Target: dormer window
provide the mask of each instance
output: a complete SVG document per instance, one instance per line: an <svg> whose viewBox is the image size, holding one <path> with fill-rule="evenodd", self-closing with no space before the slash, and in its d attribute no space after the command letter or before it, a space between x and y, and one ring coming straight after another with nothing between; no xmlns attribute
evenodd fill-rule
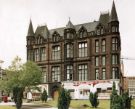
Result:
<svg viewBox="0 0 135 109"><path fill-rule="evenodd" d="M79 38L87 37L87 30L82 26L79 31Z"/></svg>
<svg viewBox="0 0 135 109"><path fill-rule="evenodd" d="M73 39L73 33L67 33L66 36L67 39Z"/></svg>
<svg viewBox="0 0 135 109"><path fill-rule="evenodd" d="M118 32L119 31L117 25L116 28L116 32Z"/></svg>
<svg viewBox="0 0 135 109"><path fill-rule="evenodd" d="M27 45L28 45L32 44L30 43L30 39L27 40Z"/></svg>
<svg viewBox="0 0 135 109"><path fill-rule="evenodd" d="M43 40L40 36L40 44L44 43L43 42Z"/></svg>
<svg viewBox="0 0 135 109"><path fill-rule="evenodd" d="M116 26L112 26L112 32L116 32L115 27Z"/></svg>
<svg viewBox="0 0 135 109"><path fill-rule="evenodd" d="M60 35L55 31L52 36L54 37L52 39L54 42L59 41L60 37Z"/></svg>
<svg viewBox="0 0 135 109"><path fill-rule="evenodd" d="M116 26L112 26L112 32L118 32L118 27Z"/></svg>
<svg viewBox="0 0 135 109"><path fill-rule="evenodd" d="M80 38L84 37L83 36L83 32L80 32L79 35Z"/></svg>
<svg viewBox="0 0 135 109"><path fill-rule="evenodd" d="M103 35L104 33L104 27L100 24L99 24L96 29L96 34L99 35Z"/></svg>
<svg viewBox="0 0 135 109"><path fill-rule="evenodd" d="M80 38L87 37L87 32L85 31L80 31L79 36Z"/></svg>
<svg viewBox="0 0 135 109"><path fill-rule="evenodd" d="M101 35L104 34L104 30L105 29L101 28Z"/></svg>
<svg viewBox="0 0 135 109"><path fill-rule="evenodd" d="M100 29L97 29L96 33L98 34L96 35L100 35Z"/></svg>

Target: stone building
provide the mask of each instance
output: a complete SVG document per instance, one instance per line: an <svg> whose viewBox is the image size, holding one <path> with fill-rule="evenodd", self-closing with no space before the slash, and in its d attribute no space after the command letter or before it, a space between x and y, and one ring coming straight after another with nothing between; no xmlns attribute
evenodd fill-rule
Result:
<svg viewBox="0 0 135 109"><path fill-rule="evenodd" d="M71 92L72 98L77 99L87 99L90 91L98 91L101 98L108 98L110 93L112 89L112 82L115 81L118 92L120 91L119 85L121 72L120 65L121 46L121 42L119 28L119 22L114 1L112 6L111 13L101 13L98 21L89 22L75 25L69 20L66 26L49 30L47 25L42 26L38 26L35 33L33 29L32 21L30 21L27 37L26 36L27 42L27 60L33 61L37 63L41 67L43 76L42 75L43 86L45 86L47 90L49 95L53 97L57 95L57 91L61 84L67 89Z"/></svg>
<svg viewBox="0 0 135 109"><path fill-rule="evenodd" d="M133 96L131 97L135 99L135 77L127 77L128 88L129 96Z"/></svg>

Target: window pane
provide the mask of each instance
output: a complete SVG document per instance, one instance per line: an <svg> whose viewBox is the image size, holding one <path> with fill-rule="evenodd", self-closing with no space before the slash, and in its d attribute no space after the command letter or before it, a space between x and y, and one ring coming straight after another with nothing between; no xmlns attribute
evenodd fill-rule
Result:
<svg viewBox="0 0 135 109"><path fill-rule="evenodd" d="M46 56L45 47L42 47L40 50L41 57L41 61L42 61L46 60Z"/></svg>
<svg viewBox="0 0 135 109"><path fill-rule="evenodd" d="M112 38L112 50L114 51L118 50L118 38Z"/></svg>
<svg viewBox="0 0 135 109"><path fill-rule="evenodd" d="M67 44L67 50L66 48L67 54L67 58L72 58L73 56L73 44Z"/></svg>
<svg viewBox="0 0 135 109"><path fill-rule="evenodd" d="M39 48L35 49L35 61L39 61L40 60L39 53L39 49L37 49Z"/></svg>
<svg viewBox="0 0 135 109"><path fill-rule="evenodd" d="M99 66L99 57L95 57L95 66Z"/></svg>
<svg viewBox="0 0 135 109"><path fill-rule="evenodd" d="M42 79L43 83L47 82L47 76L46 67L43 67L42 70Z"/></svg>
<svg viewBox="0 0 135 109"><path fill-rule="evenodd" d="M87 42L81 42L83 43L79 43L79 57L87 57Z"/></svg>
<svg viewBox="0 0 135 109"><path fill-rule="evenodd" d="M87 79L87 72L88 74L87 64L83 64L78 66L79 78L80 81L86 81Z"/></svg>
<svg viewBox="0 0 135 109"><path fill-rule="evenodd" d="M106 64L106 56L102 56L102 66L105 66Z"/></svg>
<svg viewBox="0 0 135 109"><path fill-rule="evenodd" d="M67 80L73 80L73 66L72 65L68 65L66 70L67 72Z"/></svg>
<svg viewBox="0 0 135 109"><path fill-rule="evenodd" d="M52 47L52 59L55 60L60 59L60 46L56 46Z"/></svg>
<svg viewBox="0 0 135 109"><path fill-rule="evenodd" d="M104 38L102 41L102 52L105 52L106 50L106 42Z"/></svg>
<svg viewBox="0 0 135 109"><path fill-rule="evenodd" d="M106 69L104 67L102 70L102 79L105 80L106 78Z"/></svg>
<svg viewBox="0 0 135 109"><path fill-rule="evenodd" d="M99 40L95 40L95 51L96 53L99 52Z"/></svg>
<svg viewBox="0 0 135 109"><path fill-rule="evenodd" d="M112 63L113 65L118 64L118 56L119 55L115 54L113 55L112 56Z"/></svg>
<svg viewBox="0 0 135 109"><path fill-rule="evenodd" d="M95 79L98 80L99 78L99 69L95 69L95 77L96 75Z"/></svg>
<svg viewBox="0 0 135 109"><path fill-rule="evenodd" d="M119 72L118 67L113 67L112 70L112 79L119 79Z"/></svg>
<svg viewBox="0 0 135 109"><path fill-rule="evenodd" d="M60 67L59 66L55 66L53 67L52 68L52 82L59 81L60 81Z"/></svg>

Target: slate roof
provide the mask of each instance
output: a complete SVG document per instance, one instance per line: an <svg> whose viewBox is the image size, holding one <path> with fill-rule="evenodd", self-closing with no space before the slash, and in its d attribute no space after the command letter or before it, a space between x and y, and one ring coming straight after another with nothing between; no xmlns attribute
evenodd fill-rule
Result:
<svg viewBox="0 0 135 109"><path fill-rule="evenodd" d="M60 36L64 36L64 29L70 28L75 29L75 30L77 33L82 26L85 28L86 28L87 32L91 32L96 30L96 28L99 24L103 25L107 30L108 24L109 22L114 21L118 21L117 13L116 10L114 2L113 3L111 12L110 16L108 11L108 13L102 13L99 18L99 21L90 22L81 24L73 25L71 21L69 20L66 26L64 27L52 29L48 30L47 26L38 26L35 33L35 36L41 35L42 36L45 38L49 37L50 38L51 38L53 33L56 31Z"/></svg>
<svg viewBox="0 0 135 109"><path fill-rule="evenodd" d="M99 24L100 22L103 26L107 27L108 26L109 18L109 12L107 13L101 13L99 20Z"/></svg>
<svg viewBox="0 0 135 109"><path fill-rule="evenodd" d="M68 28L66 27L64 27L52 29L48 30L47 26L38 26L35 33L35 37L39 35L43 36L45 38L50 37L51 39L52 34L56 31L61 35L59 36L64 36L64 29ZM82 26L85 28L86 28L87 32L95 31L95 29L99 22L98 21L94 21L94 22L85 23L76 25L74 25L74 29L75 29L77 33Z"/></svg>
<svg viewBox="0 0 135 109"><path fill-rule="evenodd" d="M38 26L35 33L35 37L39 35L43 36L45 38L49 37L50 32L49 31L47 27L47 25L43 26Z"/></svg>

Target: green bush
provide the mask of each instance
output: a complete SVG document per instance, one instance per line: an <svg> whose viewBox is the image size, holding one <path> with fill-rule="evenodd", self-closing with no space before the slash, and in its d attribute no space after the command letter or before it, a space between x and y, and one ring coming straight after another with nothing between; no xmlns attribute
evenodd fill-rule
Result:
<svg viewBox="0 0 135 109"><path fill-rule="evenodd" d="M67 89L62 88L61 87L59 91L58 104L58 109L69 109L69 107L71 99L69 91L65 90Z"/></svg>
<svg viewBox="0 0 135 109"><path fill-rule="evenodd" d="M91 92L89 96L89 100L92 106L92 107L97 108L98 104L99 106L98 93L97 92L93 93Z"/></svg>
<svg viewBox="0 0 135 109"><path fill-rule="evenodd" d="M41 94L41 98L42 102L46 102L48 97L46 90L44 89L43 93Z"/></svg>

